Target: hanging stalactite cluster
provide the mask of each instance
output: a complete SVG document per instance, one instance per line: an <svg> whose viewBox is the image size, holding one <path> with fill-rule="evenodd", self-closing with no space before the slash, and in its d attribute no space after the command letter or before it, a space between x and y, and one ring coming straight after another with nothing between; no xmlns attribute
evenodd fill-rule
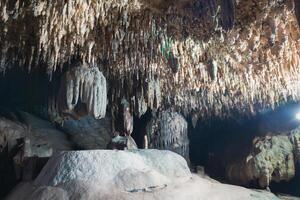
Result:
<svg viewBox="0 0 300 200"><path fill-rule="evenodd" d="M215 116L223 118L230 117L232 113L249 114L267 108L273 108L285 102L300 100L299 91L300 70L299 65L299 30L292 0L280 1L257 0L253 1L239 1L195 0L182 7L170 6L163 13L144 8L143 1L132 0L90 1L83 0L49 1L39 0L35 1L3 0L0 4L0 66L1 72L12 66L28 66L28 68L39 66L47 66L49 74L70 62L75 54L91 66L99 65L109 84L108 99L112 109L124 98L129 101L131 109L139 115L143 114L147 108L167 107L171 106L186 114L195 113L197 117L204 118Z"/></svg>
<svg viewBox="0 0 300 200"><path fill-rule="evenodd" d="M78 65L66 72L61 82L59 93L57 100L57 112L62 116L70 116L74 118L78 118L85 115L91 115L97 119L104 118L106 113L107 99L107 92L106 79L97 67L88 67L83 65Z"/></svg>
<svg viewBox="0 0 300 200"><path fill-rule="evenodd" d="M168 110L169 111L164 111L159 113L157 117L153 117L147 126L147 135L149 144L149 148L164 149L168 150L173 151L181 155L189 161L189 147L188 130L188 126L187 122L182 115L172 111Z"/></svg>

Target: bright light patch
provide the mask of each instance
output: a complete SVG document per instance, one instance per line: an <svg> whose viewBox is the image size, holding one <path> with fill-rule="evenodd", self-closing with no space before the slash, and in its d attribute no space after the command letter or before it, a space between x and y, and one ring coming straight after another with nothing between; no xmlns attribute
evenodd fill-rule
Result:
<svg viewBox="0 0 300 200"><path fill-rule="evenodd" d="M298 112L295 117L296 117L296 119L300 121L300 112Z"/></svg>

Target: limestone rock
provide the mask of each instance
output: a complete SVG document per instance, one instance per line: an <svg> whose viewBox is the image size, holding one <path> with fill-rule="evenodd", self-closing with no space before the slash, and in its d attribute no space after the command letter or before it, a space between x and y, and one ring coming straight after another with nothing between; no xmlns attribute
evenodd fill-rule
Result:
<svg viewBox="0 0 300 200"><path fill-rule="evenodd" d="M252 182L257 182L259 187L264 188L268 187L271 181L279 182L282 181L288 181L295 176L295 166L294 161L293 146L288 135L279 135L277 136L267 136L260 138L255 138L253 142L253 146L251 151L248 157L237 163L235 163L229 166L227 172L227 176L230 181L239 184L246 185Z"/></svg>
<svg viewBox="0 0 300 200"><path fill-rule="evenodd" d="M70 139L78 148L87 150L92 149L106 149L107 146L111 138L111 118L108 116L102 119L95 119L94 117L90 116L86 116L77 120L71 119L66 120L61 126L61 129L65 132L70 136Z"/></svg>
<svg viewBox="0 0 300 200"><path fill-rule="evenodd" d="M5 147L7 147L9 152L17 143L17 140L25 137L27 130L26 126L25 125L18 122L12 121L6 118L2 118L4 117L0 118L0 152L2 152L3 151Z"/></svg>
<svg viewBox="0 0 300 200"><path fill-rule="evenodd" d="M200 118L207 119L211 117L230 118L233 114L252 115L265 109L274 108L291 101L296 102L300 101L299 84L299 43L300 33L296 15L299 20L299 2L294 0L279 1L261 0L246 1L222 0L197 0L179 10L177 6L186 0L141 0L79 1L64 1L56 0L49 4L42 0L31 1L25 4L16 1L2 0L0 4L0 46L0 71L4 72L13 66L30 70L34 66L41 69L46 69L49 74L74 66L70 64L75 55L91 66L101 65L111 89L109 98L112 102L111 107L124 97L130 101L130 106L135 112L144 113L146 106L151 107L152 102L148 100L145 83L155 76L159 79L161 105L171 105L186 113L198 112ZM211 82L209 60L215 60L218 64L217 81ZM180 67L176 74L172 73L166 55L173 55ZM167 7L166 12L155 12L150 9L144 9L140 2L145 2L153 7ZM77 117L90 112L81 112L83 107L79 106L77 112L68 114ZM63 111L67 111L74 106L70 97L69 107L65 105ZM220 29L231 29L228 33ZM103 114L97 113L98 118Z"/></svg>
<svg viewBox="0 0 300 200"><path fill-rule="evenodd" d="M290 138L291 141L293 146L295 159L296 164L300 165L300 127L297 128L291 131Z"/></svg>
<svg viewBox="0 0 300 200"><path fill-rule="evenodd" d="M262 139L258 141L254 144L253 155L248 158L248 173L252 178L258 179L260 187L267 187L271 181L279 182L283 180L288 181L295 176L295 167L294 162L293 147L288 137L286 136L274 136L269 138L267 137Z"/></svg>
<svg viewBox="0 0 300 200"><path fill-rule="evenodd" d="M133 131L133 117L130 112L130 107L128 106L130 106L126 99L123 99L121 103L123 108L122 113L123 111L123 130L125 135L131 135L132 131Z"/></svg>
<svg viewBox="0 0 300 200"><path fill-rule="evenodd" d="M39 118L35 116L25 112L19 112L25 125L30 128L26 135L25 144L25 157L51 157L53 153L65 150L71 150L73 145L69 142L65 133L57 129L54 125L49 122Z"/></svg>
<svg viewBox="0 0 300 200"><path fill-rule="evenodd" d="M34 200L69 200L69 199L68 195L66 191L60 188L54 187L40 187L36 189L35 189L33 193L29 196L29 199Z"/></svg>
<svg viewBox="0 0 300 200"><path fill-rule="evenodd" d="M164 111L158 114L158 118L154 117L147 126L147 133L149 141L149 148L154 148L173 151L181 155L188 160L189 156L189 142L187 130L188 126L186 121L183 116L178 113L169 111Z"/></svg>
<svg viewBox="0 0 300 200"><path fill-rule="evenodd" d="M91 151L69 152L63 152L51 158L34 184L25 184L18 186L6 200L29 200L57 198L65 200L67 195L69 200L130 200L141 199L150 200L154 199L161 200L197 200L201 199L218 200L228 199L233 200L280 200L275 196L269 192L255 191L240 187L222 184L194 175L190 173L185 160L180 156L174 153L168 151L150 150L141 150L139 151Z"/></svg>
<svg viewBox="0 0 300 200"><path fill-rule="evenodd" d="M190 177L191 174L185 160L180 156L168 151L149 150L129 151L123 151L100 150L96 151L79 151L63 152L56 155L51 158L41 173L35 181L35 184L40 185L45 185L54 186L61 183L65 183L74 180L80 180L94 183L95 184L103 184L108 183L114 179L120 171L133 167L137 170L141 171L150 170L154 170L171 180L182 177Z"/></svg>

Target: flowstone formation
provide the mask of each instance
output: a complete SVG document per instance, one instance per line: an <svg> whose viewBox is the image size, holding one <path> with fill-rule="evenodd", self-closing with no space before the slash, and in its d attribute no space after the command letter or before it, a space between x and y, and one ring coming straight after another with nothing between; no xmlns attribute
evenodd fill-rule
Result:
<svg viewBox="0 0 300 200"><path fill-rule="evenodd" d="M185 115L196 113L197 118L206 119L213 117L227 118L235 114L250 115L267 108L274 108L284 103L300 100L299 83L300 77L299 58L299 42L300 37L297 16L299 17L299 2L291 0L261 0L247 1L219 0L157 1L135 0L63 1L55 0L50 3L43 0L32 1L2 0L0 4L0 64L1 71L5 72L11 66L29 69L38 67L45 68L50 75L68 65L74 56L78 56L90 66L100 65L110 87L107 98L113 111L123 97L129 101L131 110L140 115L144 113L147 107L154 109L158 106L165 108L173 107ZM156 103L153 104L153 93L148 88L152 80L159 81L159 90L155 88ZM101 117L103 113L95 112L96 117Z"/></svg>
<svg viewBox="0 0 300 200"><path fill-rule="evenodd" d="M147 126L148 149L149 148L164 149L172 151L177 153L184 157L185 159L189 160L189 148L188 129L188 125L186 121L183 116L175 112L169 111L164 111L159 113L157 117L153 117Z"/></svg>
<svg viewBox="0 0 300 200"><path fill-rule="evenodd" d="M227 177L231 182L236 184L249 186L249 184L255 185L259 187L264 188L268 187L272 181L276 182L285 181L289 181L295 177L296 171L296 166L299 162L299 140L300 136L299 127L297 129L293 130L288 134L268 136L262 137L258 137L253 140L253 146L248 156L241 161L232 164L228 166L227 173Z"/></svg>
<svg viewBox="0 0 300 200"><path fill-rule="evenodd" d="M89 67L85 65L81 66L76 66L65 73L62 80L57 101L58 105L58 112L62 115L70 116L74 118L79 118L86 115L91 115L97 119L104 118L106 113L107 99L107 89L106 80L104 76L97 67Z"/></svg>

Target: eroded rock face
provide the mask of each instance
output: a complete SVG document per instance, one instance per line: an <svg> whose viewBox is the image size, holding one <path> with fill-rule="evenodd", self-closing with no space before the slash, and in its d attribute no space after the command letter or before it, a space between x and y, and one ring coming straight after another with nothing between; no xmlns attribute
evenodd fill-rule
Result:
<svg viewBox="0 0 300 200"><path fill-rule="evenodd" d="M293 146L294 153L294 157L296 165L300 166L300 127L297 128L291 131L290 138L291 141Z"/></svg>
<svg viewBox="0 0 300 200"><path fill-rule="evenodd" d="M4 111L5 114L1 113L0 124L0 146L2 147L0 150L0 187L10 187L10 184L16 184L17 181L23 180L30 181L36 177L41 169L42 166L53 153L64 150L70 150L72 146L64 133L56 129L51 123L25 112L17 111L14 112L10 111ZM3 195L1 191L0 196L0 199ZM2 191L7 192L5 188Z"/></svg>
<svg viewBox="0 0 300 200"><path fill-rule="evenodd" d="M247 157L242 160L232 164L228 166L227 171L227 177L231 182L242 185L255 185L264 188L268 187L271 181L277 182L284 181L288 181L295 177L296 169L296 165L299 164L299 139L300 135L299 128L298 128L288 133L290 134L259 137L254 139L251 151Z"/></svg>
<svg viewBox="0 0 300 200"><path fill-rule="evenodd" d="M169 150L177 153L181 155L186 159L189 160L189 142L188 135L187 131L188 127L187 123L183 116L178 113L170 111L164 111L160 113L155 117L151 120L147 126L147 130L148 142L149 148L153 148L165 150Z"/></svg>

